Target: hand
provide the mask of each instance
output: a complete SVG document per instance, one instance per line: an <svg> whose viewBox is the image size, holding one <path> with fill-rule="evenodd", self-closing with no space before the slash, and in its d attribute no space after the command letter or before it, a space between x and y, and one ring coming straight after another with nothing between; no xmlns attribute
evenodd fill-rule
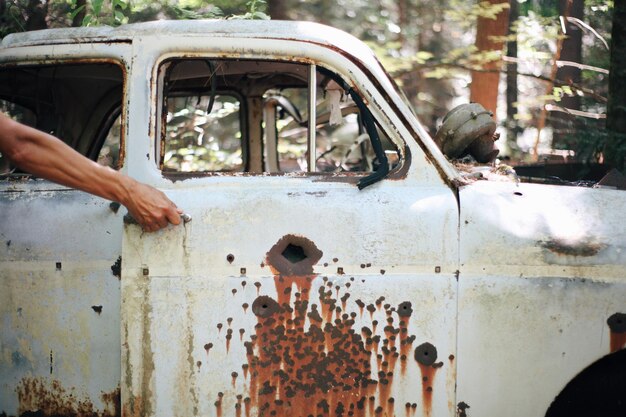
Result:
<svg viewBox="0 0 626 417"><path fill-rule="evenodd" d="M157 231L165 227L170 223L176 225L180 224L182 211L162 192L148 185L131 180L132 184L129 190L127 201L121 203L128 209L130 214L138 223L142 227L144 231L151 232Z"/></svg>

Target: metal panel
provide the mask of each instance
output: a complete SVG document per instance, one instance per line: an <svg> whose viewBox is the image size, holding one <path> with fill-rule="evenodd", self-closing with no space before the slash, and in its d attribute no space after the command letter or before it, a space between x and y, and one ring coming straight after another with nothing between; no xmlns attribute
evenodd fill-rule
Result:
<svg viewBox="0 0 626 417"><path fill-rule="evenodd" d="M601 357L624 347L622 333L613 333L608 323L610 316L626 311L626 229L621 214L626 203L626 193L610 190L521 184L480 183L461 189L461 271L459 279L458 401L469 406L468 415L493 416L515 416L544 415L551 403L570 380ZM585 400L588 404L608 400L589 396Z"/></svg>
<svg viewBox="0 0 626 417"><path fill-rule="evenodd" d="M18 184L5 183L0 194L0 240L0 320L2 324L2 335L0 347L0 411L11 415L40 410L41 415L119 415L120 307L119 257L121 253L121 216L112 212L107 201L41 181Z"/></svg>
<svg viewBox="0 0 626 417"><path fill-rule="evenodd" d="M304 415L324 413L364 415L454 415L456 304L455 251L456 209L455 199L447 187L435 188L380 187L361 193L352 184L317 184L308 178L295 185L285 178L281 188L262 186L262 178L239 178L236 184L179 190L170 195L194 218L191 223L153 235L142 234L132 225L125 232L122 295L123 335L123 405L126 415L272 415ZM397 233L410 228L412 234Z"/></svg>

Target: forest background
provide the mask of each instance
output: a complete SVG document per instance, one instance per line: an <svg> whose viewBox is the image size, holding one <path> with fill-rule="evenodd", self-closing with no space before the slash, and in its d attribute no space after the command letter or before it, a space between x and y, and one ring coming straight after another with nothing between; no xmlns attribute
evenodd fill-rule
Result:
<svg viewBox="0 0 626 417"><path fill-rule="evenodd" d="M209 2L201 0L0 0L0 38L13 32L72 26L113 25L159 19L231 18L316 21L342 29L367 42L404 91L421 122L434 135L446 113L457 105L471 101L480 103L493 113L498 125L500 156L513 165L523 165L569 167L552 171L562 180L573 181L592 178L599 165L602 176L611 166L623 170L626 159L626 1L619 0L339 0L217 0Z"/></svg>

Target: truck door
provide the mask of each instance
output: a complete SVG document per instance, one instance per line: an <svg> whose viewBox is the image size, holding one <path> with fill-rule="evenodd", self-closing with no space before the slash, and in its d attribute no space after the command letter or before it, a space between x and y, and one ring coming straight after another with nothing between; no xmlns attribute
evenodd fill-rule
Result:
<svg viewBox="0 0 626 417"><path fill-rule="evenodd" d="M112 416L119 410L120 352L120 256L122 252L122 213L111 202L22 173L0 156L0 320L2 327L0 342L0 415L85 415ZM17 120L58 136L82 154L118 169L122 163L118 151L125 127L123 117L125 78L124 56L131 50L127 43L111 42L105 52L92 45L57 45L50 47L9 48L0 53L0 110Z"/></svg>
<svg viewBox="0 0 626 417"><path fill-rule="evenodd" d="M191 222L146 235L137 225L127 224L124 231L122 294L122 396L124 415L160 416L327 415L344 416L407 415L426 416L454 415L457 229L458 215L455 197L414 143L405 143L381 108L369 109L364 103L381 97L359 94L371 83L346 74L363 74L347 60L343 71L291 57L267 59L263 57L219 58L211 55L180 58L169 55L154 66L156 109L146 116L155 127L156 147L137 148L135 155L146 173L136 172L160 187L192 218ZM136 63L153 68L147 58ZM389 168L386 179L375 175Z"/></svg>

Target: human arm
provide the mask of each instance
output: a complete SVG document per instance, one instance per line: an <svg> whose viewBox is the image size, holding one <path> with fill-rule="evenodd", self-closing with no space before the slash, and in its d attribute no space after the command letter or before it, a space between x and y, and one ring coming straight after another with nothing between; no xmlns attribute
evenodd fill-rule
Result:
<svg viewBox="0 0 626 417"><path fill-rule="evenodd" d="M150 186L143 184L108 167L102 166L78 153L60 140L53 136L19 123L0 113L0 152L20 168L37 176L111 200L120 202L146 231L155 231L167 226L168 222L176 225L180 223L182 211L160 191Z"/></svg>

